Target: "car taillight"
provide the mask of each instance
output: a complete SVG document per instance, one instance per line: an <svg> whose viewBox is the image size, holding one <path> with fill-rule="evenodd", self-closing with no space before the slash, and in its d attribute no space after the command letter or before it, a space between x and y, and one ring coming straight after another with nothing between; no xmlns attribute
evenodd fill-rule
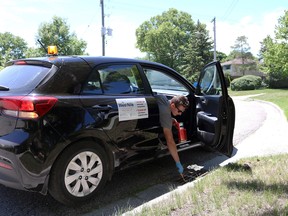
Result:
<svg viewBox="0 0 288 216"><path fill-rule="evenodd" d="M9 165L4 163L0 162L0 167L11 170L13 169L12 166Z"/></svg>
<svg viewBox="0 0 288 216"><path fill-rule="evenodd" d="M15 61L14 64L17 65L24 65L28 64L24 61L20 61L22 60L18 61Z"/></svg>
<svg viewBox="0 0 288 216"><path fill-rule="evenodd" d="M9 97L1 97L0 100L0 105L1 113L5 115L22 118L29 119L36 119L44 115L54 106L57 101L57 98L52 97L40 96L34 96L36 97L28 96L13 96Z"/></svg>

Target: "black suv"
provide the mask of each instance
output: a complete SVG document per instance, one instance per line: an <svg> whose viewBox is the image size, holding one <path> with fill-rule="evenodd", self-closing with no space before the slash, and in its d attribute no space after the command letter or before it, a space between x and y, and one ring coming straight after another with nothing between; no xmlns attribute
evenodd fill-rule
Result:
<svg viewBox="0 0 288 216"><path fill-rule="evenodd" d="M232 143L235 118L235 110L233 102L228 94L220 62L213 62L207 65L202 71L196 88L180 74L165 65L142 60L104 57L76 56L48 56L43 58L25 59L10 61L0 74L0 183L6 186L18 189L40 192L44 194L50 193L56 200L68 205L80 203L94 196L112 176L113 172L169 154L159 123L159 112L155 97L159 94L165 94L169 100L173 95L186 95L190 102L190 106L182 115L177 117L177 121L182 123L188 135L186 140L179 140L178 131L174 131L178 151L204 145L227 155L231 155L233 147Z"/></svg>

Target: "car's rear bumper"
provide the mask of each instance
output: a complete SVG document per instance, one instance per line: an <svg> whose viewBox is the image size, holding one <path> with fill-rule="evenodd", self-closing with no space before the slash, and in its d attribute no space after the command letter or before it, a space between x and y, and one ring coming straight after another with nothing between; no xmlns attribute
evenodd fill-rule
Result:
<svg viewBox="0 0 288 216"><path fill-rule="evenodd" d="M20 175L17 173L17 169L15 167L15 161L13 158L12 160L10 159L14 157L11 153L0 150L0 184L1 184L8 187L23 190L25 190L22 184L21 179L22 179Z"/></svg>
<svg viewBox="0 0 288 216"><path fill-rule="evenodd" d="M44 194L47 192L47 188L44 187L47 176L47 175L40 174L38 175L34 173L29 172L23 165L19 159L18 155L16 155L13 151L9 151L12 149L6 150L3 146L1 138L0 141L0 184L11 188L31 191L40 192Z"/></svg>

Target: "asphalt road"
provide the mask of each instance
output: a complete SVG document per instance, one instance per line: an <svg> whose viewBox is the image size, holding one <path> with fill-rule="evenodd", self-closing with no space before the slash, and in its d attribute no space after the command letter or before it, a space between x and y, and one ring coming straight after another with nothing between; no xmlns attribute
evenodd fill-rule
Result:
<svg viewBox="0 0 288 216"><path fill-rule="evenodd" d="M19 215L23 216L28 215L79 215L112 215L116 213L120 213L123 209L134 208L142 204L170 191L179 185L177 181L178 177L173 160L169 156L150 163L146 164L122 172L116 173L113 177L112 181L108 183L104 190L97 198L86 204L79 207L71 208L61 205L49 196L43 196L37 193L32 193L11 189L0 185L0 192L1 196L0 203L0 215ZM266 118L266 111L255 101L248 101L234 100L236 108L236 122L234 136L234 145L236 145L259 128ZM217 157L221 158L218 153L206 152L201 149L194 149L180 153L182 163L187 166L193 164L201 165L206 161ZM219 165L223 159L213 163L213 167Z"/></svg>

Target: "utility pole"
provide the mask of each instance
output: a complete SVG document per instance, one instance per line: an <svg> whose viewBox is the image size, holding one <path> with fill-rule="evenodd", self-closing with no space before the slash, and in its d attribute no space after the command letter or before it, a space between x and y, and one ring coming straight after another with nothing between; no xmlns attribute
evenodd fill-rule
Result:
<svg viewBox="0 0 288 216"><path fill-rule="evenodd" d="M108 27L107 29L105 26L105 21L104 23L105 18L104 9L104 0L100 0L100 4L102 13L101 12L102 24L101 30L102 42L102 56L105 56L105 35L107 34L108 36L112 36L112 31L114 30Z"/></svg>
<svg viewBox="0 0 288 216"><path fill-rule="evenodd" d="M214 61L216 61L216 17L214 17L211 22L213 22L213 26L214 36Z"/></svg>
<svg viewBox="0 0 288 216"><path fill-rule="evenodd" d="M106 32L104 20L105 19L104 10L104 3L103 1L105 0L100 0L100 4L102 13L101 12L102 22L101 34L102 36L102 56L105 56L105 36Z"/></svg>

